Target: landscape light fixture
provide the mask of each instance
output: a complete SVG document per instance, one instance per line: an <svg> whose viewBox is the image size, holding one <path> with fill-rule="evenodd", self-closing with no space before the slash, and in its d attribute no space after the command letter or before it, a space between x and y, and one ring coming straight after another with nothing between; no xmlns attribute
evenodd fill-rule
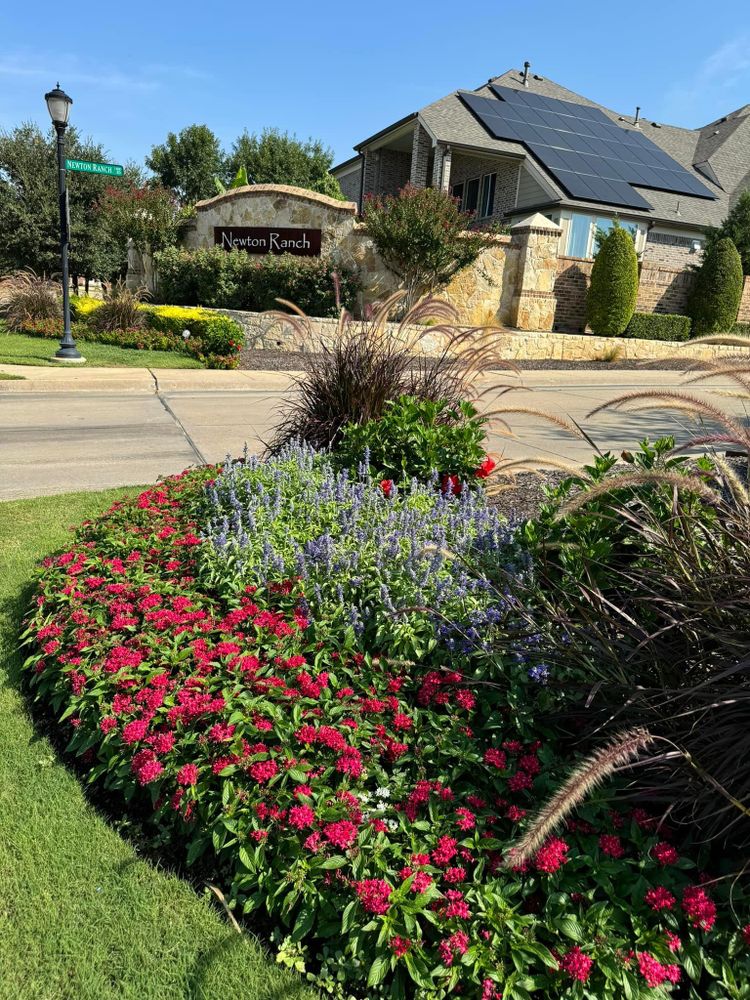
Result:
<svg viewBox="0 0 750 1000"><path fill-rule="evenodd" d="M60 227L60 242L62 274L63 309L64 329L59 348L53 358L58 361L80 363L85 360L77 349L71 331L69 293L68 251L69 245L69 219L66 180L65 149L65 136L72 99L61 89L58 82L57 87L44 95L49 113L57 134L58 184Z"/></svg>

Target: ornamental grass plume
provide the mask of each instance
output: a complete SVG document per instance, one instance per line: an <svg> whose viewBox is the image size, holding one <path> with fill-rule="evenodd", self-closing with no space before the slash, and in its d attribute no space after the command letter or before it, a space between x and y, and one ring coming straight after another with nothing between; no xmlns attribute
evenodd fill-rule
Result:
<svg viewBox="0 0 750 1000"><path fill-rule="evenodd" d="M505 859L505 867L515 867L523 864L533 856L545 842L551 833L600 785L615 773L617 769L627 766L653 742L653 737L646 728L639 727L621 733L579 764L571 773L563 785L536 815L519 843L510 850Z"/></svg>

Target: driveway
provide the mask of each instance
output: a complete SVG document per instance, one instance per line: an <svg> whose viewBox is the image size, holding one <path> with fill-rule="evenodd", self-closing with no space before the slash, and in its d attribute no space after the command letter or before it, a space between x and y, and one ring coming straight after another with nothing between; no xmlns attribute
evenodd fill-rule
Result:
<svg viewBox="0 0 750 1000"><path fill-rule="evenodd" d="M280 407L289 396L290 380L288 374L252 372L253 379L230 378L240 373L210 372L197 389L187 374L160 373L157 386L150 378L130 389L128 381L101 383L101 389L76 387L52 392L45 383L27 387L18 382L0 382L15 391L0 391L0 500L148 482L202 462L217 462L229 455L240 455L246 442L251 452L261 450L272 431ZM621 392L679 387L683 378L677 371L528 371L513 380L514 390L500 397L496 391L488 391L481 404L486 410L517 405L577 420L602 450L618 451L635 447L641 438L673 433L682 441L699 428L689 417L658 412L607 412L587 420L586 413ZM505 457L560 460L580 465L591 460L590 444L531 414L516 414L508 417L516 438L491 435L490 450ZM732 413L747 417L749 402L726 396L717 400ZM732 387L726 382L715 389L726 391ZM509 377L497 372L498 382Z"/></svg>

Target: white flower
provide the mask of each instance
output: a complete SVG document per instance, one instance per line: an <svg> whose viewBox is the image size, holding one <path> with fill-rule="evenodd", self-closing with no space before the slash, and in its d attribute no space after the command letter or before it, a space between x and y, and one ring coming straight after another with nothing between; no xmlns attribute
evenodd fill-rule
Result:
<svg viewBox="0 0 750 1000"><path fill-rule="evenodd" d="M390 819L386 821L389 829L392 833L398 829L399 825L398 821L394 819Z"/></svg>
<svg viewBox="0 0 750 1000"><path fill-rule="evenodd" d="M185 329L182 334L183 339L187 341L190 338L191 334L189 330Z"/></svg>
<svg viewBox="0 0 750 1000"><path fill-rule="evenodd" d="M391 793L388 787L378 787L375 792L375 794L378 798L385 799L390 798Z"/></svg>

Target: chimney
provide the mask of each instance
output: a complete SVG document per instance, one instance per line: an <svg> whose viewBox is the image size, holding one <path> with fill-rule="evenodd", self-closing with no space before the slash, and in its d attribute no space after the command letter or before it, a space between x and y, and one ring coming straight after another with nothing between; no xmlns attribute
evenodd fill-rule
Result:
<svg viewBox="0 0 750 1000"><path fill-rule="evenodd" d="M635 127L639 127L640 115L641 108L637 105L635 113L634 121L633 123Z"/></svg>
<svg viewBox="0 0 750 1000"><path fill-rule="evenodd" d="M522 81L524 87L529 87L528 81L529 71L531 65L529 61L524 61L524 68Z"/></svg>

